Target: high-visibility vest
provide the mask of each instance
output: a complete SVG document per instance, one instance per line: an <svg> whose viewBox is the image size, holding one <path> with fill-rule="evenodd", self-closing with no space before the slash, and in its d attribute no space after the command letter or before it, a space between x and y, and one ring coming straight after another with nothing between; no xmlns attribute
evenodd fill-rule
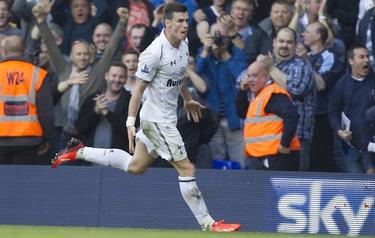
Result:
<svg viewBox="0 0 375 238"><path fill-rule="evenodd" d="M282 118L272 113L266 113L265 108L269 101L273 93L280 94L284 94L290 97L286 90L274 83L272 83L263 88L250 104L248 109L244 128L245 150L245 155L252 157L261 157L279 154L278 153L284 126ZM298 138L294 136L289 147L292 151L296 151L300 150L300 144Z"/></svg>
<svg viewBox="0 0 375 238"><path fill-rule="evenodd" d="M0 62L0 137L12 137L33 136L40 137L44 134L37 115L36 96L47 74L46 71L26 61L10 59Z"/></svg>

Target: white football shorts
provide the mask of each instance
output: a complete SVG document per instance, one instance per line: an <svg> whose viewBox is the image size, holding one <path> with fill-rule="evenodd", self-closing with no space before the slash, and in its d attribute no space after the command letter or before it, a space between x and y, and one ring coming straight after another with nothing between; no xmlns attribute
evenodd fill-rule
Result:
<svg viewBox="0 0 375 238"><path fill-rule="evenodd" d="M159 155L164 159L168 161L172 160L179 161L187 158L186 150L181 136L175 125L171 123L159 123L147 121L141 119L141 130L137 131L136 137L145 144L150 155L155 158Z"/></svg>

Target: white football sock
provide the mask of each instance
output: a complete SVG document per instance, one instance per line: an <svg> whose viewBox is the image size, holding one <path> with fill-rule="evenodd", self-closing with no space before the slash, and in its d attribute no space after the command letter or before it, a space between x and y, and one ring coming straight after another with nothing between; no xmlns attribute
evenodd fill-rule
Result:
<svg viewBox="0 0 375 238"><path fill-rule="evenodd" d="M215 222L210 215L206 206L205 202L197 185L195 179L195 177L178 177L179 179L179 184L181 193L185 201L188 205L196 218L202 229L202 230L206 230L210 228L211 224Z"/></svg>
<svg viewBox="0 0 375 238"><path fill-rule="evenodd" d="M128 171L129 164L133 157L125 151L124 150L116 149L108 149L88 147L83 147L78 150L77 154L76 159L81 159L94 163L106 166L110 166L116 168L117 168L126 172Z"/></svg>

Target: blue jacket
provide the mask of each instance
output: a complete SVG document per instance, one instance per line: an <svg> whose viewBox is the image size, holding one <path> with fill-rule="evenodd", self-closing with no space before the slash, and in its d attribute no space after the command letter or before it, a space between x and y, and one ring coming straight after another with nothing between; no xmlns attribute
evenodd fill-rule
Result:
<svg viewBox="0 0 375 238"><path fill-rule="evenodd" d="M212 108L214 112L219 113L220 107L220 97L222 97L224 103L229 126L232 129L240 129L240 119L236 112L236 97L237 93L236 84L236 79L242 71L246 69L246 58L244 52L240 49L233 46L228 48L232 57L225 61L216 59L212 54L208 55L206 58L202 58L199 53L197 57L197 73L201 75L206 79L208 87L207 96L207 104Z"/></svg>

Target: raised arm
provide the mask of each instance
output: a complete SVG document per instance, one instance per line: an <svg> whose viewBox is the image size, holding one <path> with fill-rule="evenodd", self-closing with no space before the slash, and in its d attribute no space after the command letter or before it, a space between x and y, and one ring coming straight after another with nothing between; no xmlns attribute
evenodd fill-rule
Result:
<svg viewBox="0 0 375 238"><path fill-rule="evenodd" d="M294 30L295 31L297 31L298 24L301 12L302 12L302 5L301 0L296 0L294 6L295 6L294 13L294 14L288 26L290 28Z"/></svg>
<svg viewBox="0 0 375 238"><path fill-rule="evenodd" d="M55 39L50 30L46 21L46 17L49 13L53 4L47 1L49 3L39 3L33 7L32 12L36 19L38 28L39 28L41 37L45 42L51 61L55 68L58 75L62 74L67 68L69 66L57 45Z"/></svg>

